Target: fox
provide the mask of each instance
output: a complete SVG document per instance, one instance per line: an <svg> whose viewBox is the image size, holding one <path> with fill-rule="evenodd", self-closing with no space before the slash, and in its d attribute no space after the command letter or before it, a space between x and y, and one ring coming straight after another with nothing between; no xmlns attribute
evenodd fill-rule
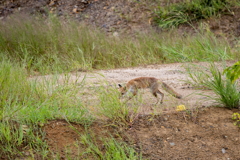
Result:
<svg viewBox="0 0 240 160"><path fill-rule="evenodd" d="M159 89L159 85L161 85L164 90L165 90L172 95L177 98L180 99L182 98L182 95L181 95L175 91L168 85L164 82L154 77L139 77L137 78L129 80L125 86L123 86L120 84L118 84L119 88L118 90L123 97L132 93L132 96L129 97L128 100L137 95L138 89L144 89L149 88L154 97L158 98L156 104L158 104L160 100L161 105L163 102L164 95ZM158 95L157 95L158 93L161 97L161 101L158 97Z"/></svg>

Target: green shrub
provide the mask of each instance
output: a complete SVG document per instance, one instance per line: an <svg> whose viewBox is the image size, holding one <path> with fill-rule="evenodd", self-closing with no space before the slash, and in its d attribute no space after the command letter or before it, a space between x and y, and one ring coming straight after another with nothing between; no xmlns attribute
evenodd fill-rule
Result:
<svg viewBox="0 0 240 160"><path fill-rule="evenodd" d="M233 66L227 67L224 71L224 72L229 79L233 82L235 82L240 76L240 61L236 62Z"/></svg>

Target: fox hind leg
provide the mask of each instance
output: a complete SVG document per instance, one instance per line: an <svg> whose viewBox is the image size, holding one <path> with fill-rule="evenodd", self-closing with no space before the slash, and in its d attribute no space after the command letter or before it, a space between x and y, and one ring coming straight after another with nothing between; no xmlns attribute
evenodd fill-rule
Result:
<svg viewBox="0 0 240 160"><path fill-rule="evenodd" d="M164 95L161 91L157 90L157 91L151 93L157 98L157 100L156 104L158 104L159 100L158 95L157 97L157 93L160 94L161 98L160 104L161 103L162 105L163 101Z"/></svg>

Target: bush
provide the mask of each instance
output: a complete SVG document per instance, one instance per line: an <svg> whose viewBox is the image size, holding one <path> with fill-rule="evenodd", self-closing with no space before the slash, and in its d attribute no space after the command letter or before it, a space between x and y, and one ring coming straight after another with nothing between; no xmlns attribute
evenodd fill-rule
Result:
<svg viewBox="0 0 240 160"><path fill-rule="evenodd" d="M224 70L224 72L229 79L233 82L235 82L240 76L240 61L237 62L232 66L229 67Z"/></svg>

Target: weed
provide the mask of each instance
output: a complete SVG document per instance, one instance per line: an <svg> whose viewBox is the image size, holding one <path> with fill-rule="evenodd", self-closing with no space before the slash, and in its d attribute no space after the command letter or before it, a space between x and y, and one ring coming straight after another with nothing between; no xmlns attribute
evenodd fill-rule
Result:
<svg viewBox="0 0 240 160"><path fill-rule="evenodd" d="M236 62L233 66L227 67L224 71L224 72L229 79L233 82L235 82L239 77L240 79L240 61Z"/></svg>
<svg viewBox="0 0 240 160"><path fill-rule="evenodd" d="M82 143L87 146L88 146L87 152L84 153L86 153L95 155L97 159L115 160L122 159L134 160L138 159L142 159L140 155L132 148L130 147L125 143L120 143L116 141L116 140L112 138L104 139L102 141L103 144L101 145L97 144L95 140L89 135L82 135L81 137Z"/></svg>
<svg viewBox="0 0 240 160"><path fill-rule="evenodd" d="M105 141L106 150L105 154L104 159L109 160L127 159L132 160L141 159L141 156L137 154L135 150L132 148L128 146L124 143L120 143L116 141L116 140L112 138L106 142Z"/></svg>
<svg viewBox="0 0 240 160"><path fill-rule="evenodd" d="M224 79L222 78L222 74L217 68L217 67L212 65L210 68L210 71L213 77L213 79L206 82L203 84L208 88L209 88L214 91L214 93L218 96L212 99L214 99L219 103L224 105L227 108L236 108L239 106L240 98L240 94L237 85L237 83L231 83L231 80L227 79L229 78ZM210 97L212 96L207 96Z"/></svg>
<svg viewBox="0 0 240 160"><path fill-rule="evenodd" d="M112 121L112 122L117 123L127 123L128 119L128 116L129 112L126 105L120 101L118 91L114 88L108 87L110 88L102 88L100 89L99 100L100 100L99 107L100 108L99 113L100 115L104 116Z"/></svg>
<svg viewBox="0 0 240 160"><path fill-rule="evenodd" d="M30 155L32 159L36 155L42 157L43 159L47 157L48 153L49 153L47 143L42 140L43 134L37 129L36 131L36 127L32 126L26 127L26 125L22 125L22 124L11 121L5 121L0 124L0 141L1 147L0 145L1 156L2 156L8 159L11 159L16 156L21 156L25 155L25 153L33 151L35 152L34 153Z"/></svg>
<svg viewBox="0 0 240 160"><path fill-rule="evenodd" d="M120 98L120 94L118 90L116 88L109 86L106 88L107 87L103 87L98 90L99 95L99 105L96 106L96 108L99 108L98 113L98 114L101 118L102 116L106 118L113 124L110 125L114 125L127 127L131 127L131 126L134 122L134 120L138 117L138 113L139 105L128 107L127 103L123 100Z"/></svg>
<svg viewBox="0 0 240 160"><path fill-rule="evenodd" d="M240 126L240 114L238 113L233 113L232 118L235 122L234 121L234 125L238 126L239 128Z"/></svg>

